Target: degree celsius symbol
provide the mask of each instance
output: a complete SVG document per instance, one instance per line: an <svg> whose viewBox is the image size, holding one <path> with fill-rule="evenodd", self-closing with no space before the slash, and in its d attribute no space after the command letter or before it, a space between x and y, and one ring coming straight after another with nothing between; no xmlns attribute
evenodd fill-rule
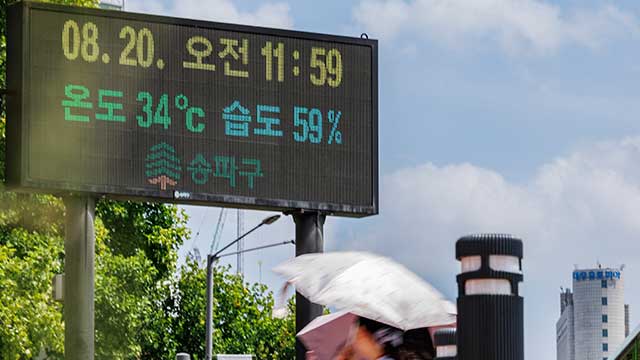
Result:
<svg viewBox="0 0 640 360"><path fill-rule="evenodd" d="M194 115L201 119L206 115L203 109L199 107L189 107L189 102L187 97L181 93L175 97L175 103L176 107L180 110L185 111L185 120L187 128L191 131L196 133L200 133L205 129L205 124L201 122L194 125Z"/></svg>

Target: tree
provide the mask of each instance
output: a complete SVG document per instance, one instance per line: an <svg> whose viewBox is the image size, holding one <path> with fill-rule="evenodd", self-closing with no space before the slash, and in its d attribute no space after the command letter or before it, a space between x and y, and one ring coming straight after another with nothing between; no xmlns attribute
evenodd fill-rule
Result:
<svg viewBox="0 0 640 360"><path fill-rule="evenodd" d="M97 204L96 214L102 228L96 227L97 253L96 280L96 359L124 359L126 354L134 354L136 358L157 359L164 358L175 352L169 317L171 313L166 309L170 301L170 286L174 280L179 247L190 234L186 226L187 216L175 206L156 203L144 203L128 201L116 201L104 199Z"/></svg>
<svg viewBox="0 0 640 360"><path fill-rule="evenodd" d="M186 215L174 205L120 201L102 199L97 203L95 300L96 320L96 359L173 359L177 350L193 352L202 358L204 342L204 271L192 261L177 269L177 250L189 233L186 224ZM0 359L30 359L42 353L50 359L63 358L64 331L62 304L52 301L51 278L64 271L64 206L60 198L50 195L16 194L5 190L5 111L2 103L0 114ZM244 285L242 279L221 268L217 270L216 351L255 353L261 359L293 358L294 327L292 318L271 319L273 298L263 285ZM5 29L7 0L0 0L0 88L6 88L6 44ZM95 7L96 0L60 0L49 2Z"/></svg>
<svg viewBox="0 0 640 360"><path fill-rule="evenodd" d="M97 204L96 215L101 218L110 235L105 240L106 245L112 250L114 254L125 256L133 256L139 251L143 251L147 258L151 260L157 272L155 280L166 279L172 275L176 268L177 252L184 239L190 235L186 225L186 214L175 206L156 203L148 203L124 201L103 200Z"/></svg>
<svg viewBox="0 0 640 360"><path fill-rule="evenodd" d="M258 284L250 285L243 282L243 277L229 272L229 267L217 267L214 271L214 306L213 323L214 327L213 346L214 353L255 354L258 359L290 359L294 357L295 323L293 316L296 310L289 311L289 315L283 319L273 317L274 302L272 293L268 292L265 285ZM178 351L188 352L196 359L204 359L205 317L203 307L206 302L206 271L193 260L189 260L181 267L173 297L173 329Z"/></svg>
<svg viewBox="0 0 640 360"><path fill-rule="evenodd" d="M0 359L15 359L30 358L45 350L53 359L61 359L63 352L63 332L61 306L54 302L51 296L51 275L61 272L62 264L60 256L62 252L62 241L59 236L38 234L18 228L10 229L3 226L0 230L0 325Z"/></svg>
<svg viewBox="0 0 640 360"><path fill-rule="evenodd" d="M171 300L170 288L173 282L177 259L177 250L189 233L186 227L186 215L175 206L152 203L122 202L103 199L97 206L96 241L97 252L96 275L96 359L124 359L133 354L136 358L155 359L166 358L170 353L175 353L170 321L171 311L167 307Z"/></svg>
<svg viewBox="0 0 640 360"><path fill-rule="evenodd" d="M144 322L154 320L161 309L158 304L167 297L166 290L156 285L160 280L171 278L177 258L177 250L186 234L185 220L175 206L101 200L97 205L97 215L102 219L96 222L97 239L96 280L96 358L127 358L132 354L139 358L145 346L156 346L158 334L145 330ZM59 198L48 195L20 195L5 191L0 181L0 292L0 324L0 358L29 358L39 353L41 348L47 349L50 356L63 356L63 337L62 306L51 300L51 279L54 274L63 272L63 247L64 205ZM4 105L0 120L0 180L4 181L5 127ZM6 57L6 38L3 32L0 38L0 87L5 89ZM55 3L95 7L97 0L62 0ZM1 0L0 15L0 30L5 31L7 1Z"/></svg>
<svg viewBox="0 0 640 360"><path fill-rule="evenodd" d="M170 273L163 281L159 277L159 271L141 248L129 255L118 254L106 244L110 235L99 218L96 222L96 245L97 251L96 274L96 359L162 358L173 352L174 347L168 324L164 316L163 305L170 294L168 284L172 278Z"/></svg>
<svg viewBox="0 0 640 360"><path fill-rule="evenodd" d="M53 359L62 358L64 341L63 337L62 306L51 299L51 280L54 274L61 273L63 260L62 221L63 206L61 201L53 196L39 195L35 196L21 195L4 191L5 128L6 127L4 100L0 107L0 325L0 359L17 359L34 357L44 351ZM0 89L6 89L6 39L5 32L7 0L0 0Z"/></svg>

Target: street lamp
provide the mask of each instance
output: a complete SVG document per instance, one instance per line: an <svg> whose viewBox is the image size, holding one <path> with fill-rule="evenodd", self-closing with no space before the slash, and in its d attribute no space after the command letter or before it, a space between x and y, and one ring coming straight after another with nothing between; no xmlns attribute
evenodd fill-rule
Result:
<svg viewBox="0 0 640 360"><path fill-rule="evenodd" d="M461 237L456 244L456 258L461 262L461 273L457 276L458 288L457 307L458 311L457 332L457 360L524 360L523 298L519 292L519 284L523 279L522 269L523 243L521 239L509 235L497 234L478 234Z"/></svg>
<svg viewBox="0 0 640 360"><path fill-rule="evenodd" d="M447 328L435 331L434 336L434 345L436 349L436 360L456 360L457 353L457 349L456 328Z"/></svg>
<svg viewBox="0 0 640 360"><path fill-rule="evenodd" d="M280 217L280 215L273 215L264 219L257 225L215 253L207 255L207 294L206 317L206 337L205 360L212 360L212 339L213 323L212 319L213 313L213 266L220 257L228 256L237 254L286 244L295 242L290 241L248 249L243 251L220 255L224 251L262 226L266 225L270 225L277 221Z"/></svg>

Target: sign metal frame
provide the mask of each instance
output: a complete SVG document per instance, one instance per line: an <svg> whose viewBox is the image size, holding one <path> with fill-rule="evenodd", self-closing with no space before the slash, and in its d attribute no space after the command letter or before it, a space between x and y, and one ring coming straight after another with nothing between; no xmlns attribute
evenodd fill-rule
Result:
<svg viewBox="0 0 640 360"><path fill-rule="evenodd" d="M261 210L296 211L315 211L337 216L361 217L379 214L379 205L378 104L378 40L241 25L125 12L24 1L10 5L7 12L7 77L8 91L7 95L6 164L6 182L9 190L21 192L52 193L58 195L77 195L106 196L117 199L152 201L192 205L200 205L234 207ZM124 189L120 186L77 184L49 181L40 181L27 178L28 161L27 148L36 144L29 144L26 136L28 120L23 117L29 106L29 48L30 11L34 9L80 15L87 15L198 28L308 40L371 47L371 63L371 124L372 134L371 145L372 195L371 204L364 206L355 206L346 204L280 199L270 199L232 195L197 193L183 193L177 190L170 197L167 192L153 191L140 188L128 188Z"/></svg>

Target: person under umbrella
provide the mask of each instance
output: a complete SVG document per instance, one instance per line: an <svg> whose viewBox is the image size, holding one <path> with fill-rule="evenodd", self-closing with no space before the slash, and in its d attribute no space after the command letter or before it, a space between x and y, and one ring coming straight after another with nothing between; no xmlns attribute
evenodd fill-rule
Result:
<svg viewBox="0 0 640 360"><path fill-rule="evenodd" d="M427 328L404 331L396 328L370 319L359 317L347 312L339 312L334 314L325 315L315 319L298 333L298 337L309 351L306 359L313 360L424 360L433 359L435 351Z"/></svg>
<svg viewBox="0 0 640 360"><path fill-rule="evenodd" d="M354 353L364 359L371 360L413 360L428 360L433 359L435 351L427 329L423 328L404 331L379 322L361 317L359 320L359 328L356 339L353 344Z"/></svg>
<svg viewBox="0 0 640 360"><path fill-rule="evenodd" d="M374 320L404 330L446 325L456 322L456 306L448 301L432 286L403 266L385 257L363 252L330 252L332 253L308 254L302 255L287 261L274 268L274 272L286 277L287 286L293 285L298 292L314 303L350 312L361 317Z"/></svg>
<svg viewBox="0 0 640 360"><path fill-rule="evenodd" d="M333 360L340 354L359 360L375 360L387 357L393 359L406 358L411 352L416 359L428 359L432 357L429 351L417 354L401 342L406 331L423 328L427 339L427 328L449 325L456 322L456 306L448 301L432 286L403 266L385 257L363 252L330 252L332 253L308 254L302 255L281 264L274 269L275 272L286 277L287 286L293 285L298 292L313 302L359 316L359 324L345 347L339 352L334 352L328 357L322 354L312 354L320 360Z"/></svg>

